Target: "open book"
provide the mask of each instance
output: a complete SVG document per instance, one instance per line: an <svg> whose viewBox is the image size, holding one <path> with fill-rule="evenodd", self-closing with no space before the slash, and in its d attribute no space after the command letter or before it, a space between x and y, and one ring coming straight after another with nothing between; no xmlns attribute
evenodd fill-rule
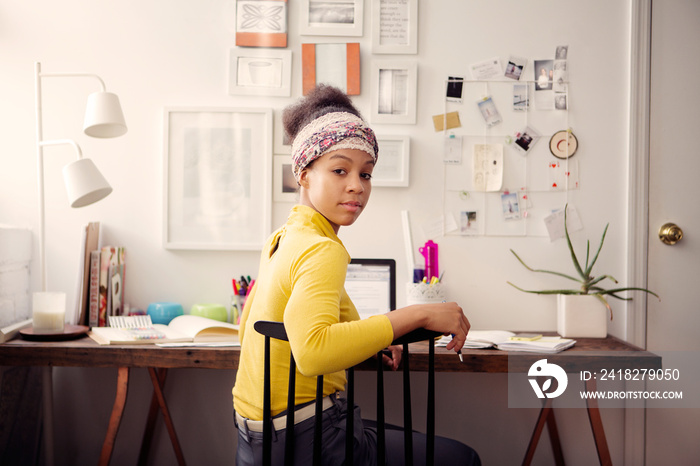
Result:
<svg viewBox="0 0 700 466"><path fill-rule="evenodd" d="M187 315L182 315L174 318L168 325L150 323L149 317L146 325L136 319L122 318L124 323L118 326L104 327L93 327L89 333L90 337L101 345L143 344L188 343L195 344L216 343L239 344L238 332L239 326L199 316Z"/></svg>
<svg viewBox="0 0 700 466"><path fill-rule="evenodd" d="M536 340L510 340L516 333L502 330L470 330L467 336L467 341L462 349L478 349L494 347L501 350L510 351L518 351L548 353L557 353L569 348L575 344L575 340L564 338L557 336L543 336ZM451 341L452 337L448 336L444 336L435 344L438 346L445 346Z"/></svg>

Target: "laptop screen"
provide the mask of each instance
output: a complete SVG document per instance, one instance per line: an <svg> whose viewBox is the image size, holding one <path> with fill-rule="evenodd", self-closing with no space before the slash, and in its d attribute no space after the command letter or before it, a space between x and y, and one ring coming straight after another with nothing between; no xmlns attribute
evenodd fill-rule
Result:
<svg viewBox="0 0 700 466"><path fill-rule="evenodd" d="M349 296L356 307L361 319L376 315L384 314L396 308L396 267L394 259L353 259L348 266L345 284L345 288Z"/></svg>

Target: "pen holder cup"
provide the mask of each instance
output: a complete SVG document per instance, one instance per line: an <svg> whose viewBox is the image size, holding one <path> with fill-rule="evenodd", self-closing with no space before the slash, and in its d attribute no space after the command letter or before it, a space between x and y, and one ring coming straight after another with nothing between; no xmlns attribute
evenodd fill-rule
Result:
<svg viewBox="0 0 700 466"><path fill-rule="evenodd" d="M407 283L407 304L410 305L416 304L439 303L446 301L445 290L442 283L436 283L432 284L426 283Z"/></svg>

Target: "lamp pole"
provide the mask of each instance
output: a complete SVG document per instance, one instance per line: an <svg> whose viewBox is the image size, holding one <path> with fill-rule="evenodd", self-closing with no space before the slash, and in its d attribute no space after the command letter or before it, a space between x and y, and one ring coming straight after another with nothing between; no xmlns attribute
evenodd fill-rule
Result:
<svg viewBox="0 0 700 466"><path fill-rule="evenodd" d="M41 63L35 62L35 104L37 169L39 213L39 260L41 279L41 292L48 291L45 238L45 198L44 175L44 155L43 150L44 146L68 144L73 146L77 153L78 161L63 169L67 184L80 185L75 189L69 185L69 197L78 196L71 200L73 208L86 205L101 199L112 190L99 172L89 159L83 159L81 149L75 141L67 139L43 141L42 92L41 81L43 77L89 77L99 80L101 91L90 96L88 102L93 104L89 109L84 130L88 135L99 137L109 137L118 136L127 131L117 96L106 92L104 81L98 75L81 73L41 73ZM52 367L45 367L42 375L43 383L42 390L45 461L48 466L54 465L53 398ZM86 183L86 175L98 180L93 183Z"/></svg>

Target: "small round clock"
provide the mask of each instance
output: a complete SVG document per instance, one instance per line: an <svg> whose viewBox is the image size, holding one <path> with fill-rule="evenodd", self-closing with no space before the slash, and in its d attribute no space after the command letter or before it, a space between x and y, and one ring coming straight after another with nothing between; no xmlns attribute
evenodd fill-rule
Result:
<svg viewBox="0 0 700 466"><path fill-rule="evenodd" d="M575 135L569 130L562 130L555 133L550 140L550 152L556 157L560 159L568 159L576 153L578 146L578 141Z"/></svg>

